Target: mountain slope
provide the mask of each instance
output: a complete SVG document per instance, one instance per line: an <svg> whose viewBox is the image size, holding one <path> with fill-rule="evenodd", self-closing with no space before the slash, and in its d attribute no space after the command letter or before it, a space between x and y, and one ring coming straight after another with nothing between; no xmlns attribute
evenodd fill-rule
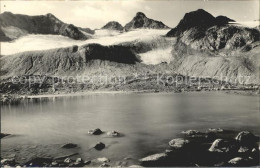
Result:
<svg viewBox="0 0 260 168"><path fill-rule="evenodd" d="M139 58L129 49L127 47L119 46L104 46L97 44L88 44L80 47L76 46L64 48L54 49L42 51L37 51L25 52L7 56L0 57L1 71L1 76L6 77L35 74L40 75L48 74L51 75L59 75L64 74L79 73L83 72L87 70L87 65L90 65L92 61L99 60L100 62L107 61L112 62L115 64L119 63L128 64L134 64L140 62ZM97 71L98 66L93 70Z"/></svg>
<svg viewBox="0 0 260 168"><path fill-rule="evenodd" d="M177 36L176 42L173 46L172 54L174 58L172 64L176 72L186 75L200 77L207 77L221 79L219 80L227 79L233 82L237 79L241 77L240 81L247 83L259 83L259 77L260 67L258 62L260 59L260 34L259 30L251 28L227 24L230 20L229 18L222 16L215 18L210 14L203 10L198 10L186 14L177 27L173 29L167 34L172 33L173 36Z"/></svg>
<svg viewBox="0 0 260 168"><path fill-rule="evenodd" d="M1 32L5 33L4 37L4 40L7 36L9 39L15 39L26 34L48 34L61 35L69 37L76 40L82 40L89 39L87 38L89 37L84 34L84 29L81 29L71 24L68 24L64 23L57 18L53 15L51 14L35 16L30 16L17 14L13 14L10 12L5 12L1 14L0 15L0 24ZM2 37L1 40L2 42Z"/></svg>
<svg viewBox="0 0 260 168"><path fill-rule="evenodd" d="M170 28L163 23L159 21L154 20L149 18L147 18L145 14L141 12L138 12L134 18L128 23L125 25L124 29L127 31L134 29L141 28L159 29L167 29Z"/></svg>

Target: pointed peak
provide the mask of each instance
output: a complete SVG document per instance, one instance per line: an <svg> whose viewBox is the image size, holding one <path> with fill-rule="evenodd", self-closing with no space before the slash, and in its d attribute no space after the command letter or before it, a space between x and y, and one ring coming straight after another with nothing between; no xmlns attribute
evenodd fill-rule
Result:
<svg viewBox="0 0 260 168"><path fill-rule="evenodd" d="M136 16L146 17L146 15L142 12L138 12L137 11Z"/></svg>
<svg viewBox="0 0 260 168"><path fill-rule="evenodd" d="M203 9L199 9L195 11L200 12L204 12L205 14L205 12L209 13Z"/></svg>
<svg viewBox="0 0 260 168"><path fill-rule="evenodd" d="M209 16L213 17L211 14L203 9L198 9L198 10L187 13L186 12L186 16L188 15L191 16L189 15L203 16Z"/></svg>
<svg viewBox="0 0 260 168"><path fill-rule="evenodd" d="M56 17L51 13L47 13L46 16L49 17Z"/></svg>

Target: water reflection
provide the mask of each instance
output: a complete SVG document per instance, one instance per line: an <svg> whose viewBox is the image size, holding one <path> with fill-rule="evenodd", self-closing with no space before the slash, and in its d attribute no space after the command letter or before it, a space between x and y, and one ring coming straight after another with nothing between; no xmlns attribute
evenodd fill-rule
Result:
<svg viewBox="0 0 260 168"><path fill-rule="evenodd" d="M21 144L27 144L46 145L50 147L54 144L59 145L68 142L79 144L81 154L85 157L104 157L122 159L126 157L139 158L148 154L156 152L160 152L167 147L167 142L171 139L179 136L180 132L184 130L191 129L204 130L208 128L220 127L225 129L251 130L256 134L260 133L258 129L259 119L258 97L236 95L212 92L213 93L191 93L169 94L119 94L91 95L68 97L58 97L35 99L31 99L15 106L1 106L1 131L7 133L19 135L24 135L2 140L2 154L8 154L8 151ZM116 139L110 138L105 138L105 135L97 136L88 136L87 131L94 128L100 128L105 131L110 131L115 130L123 133L125 136ZM100 140L109 147L101 152L90 150L91 146ZM24 154L20 151L20 155Z"/></svg>

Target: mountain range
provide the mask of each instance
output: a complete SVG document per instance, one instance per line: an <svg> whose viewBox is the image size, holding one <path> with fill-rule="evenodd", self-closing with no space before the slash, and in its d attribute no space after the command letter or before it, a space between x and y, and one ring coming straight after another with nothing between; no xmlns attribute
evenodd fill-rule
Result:
<svg viewBox="0 0 260 168"><path fill-rule="evenodd" d="M55 15L50 14L35 16L31 16L18 14L14 14L10 12L5 12L0 15L0 24L1 30L0 28L1 41L9 41L20 37L24 35L31 34L46 34L61 35L69 37L76 40L85 40L89 38L90 37L86 34L90 34L93 32L88 29L84 29L79 27L77 27L72 24L67 24L63 22L54 16Z"/></svg>
<svg viewBox="0 0 260 168"><path fill-rule="evenodd" d="M134 18L123 27L120 23L113 21L109 22L100 29L105 30L113 30L119 31L119 35L110 36L110 38L128 37L132 31L138 31L144 29L152 34L142 39L142 33L139 34L140 38L133 38L127 41L122 41L108 45L92 44L77 46L38 51L29 51L1 57L1 78L8 78L14 75L42 75L87 74L91 74L95 73L101 68L102 72L115 75L119 74L130 75L137 72L161 73L170 72L190 76L215 78L219 79L221 75L231 78L236 78L240 76L249 76L251 80L243 81L249 83L259 84L260 54L260 34L259 29L229 24L235 21L225 16L214 17L203 9L199 9L185 14L183 18L175 28L171 29L162 22L147 18L142 12L138 12ZM16 15L6 12L0 15L1 27L0 31L1 41L15 39L27 34L46 34L63 35L78 40L90 40L89 38L95 38L95 31L64 23L51 14L36 16ZM166 64L147 65L141 62L144 55L146 59L158 55L164 56L170 54L171 61ZM160 35L153 32L162 32ZM103 40L109 40L105 36Z"/></svg>
<svg viewBox="0 0 260 168"><path fill-rule="evenodd" d="M14 14L10 12L5 12L0 15L0 41L10 41L18 38L25 35L30 34L49 34L66 36L73 39L78 40L86 40L90 38L96 31L89 28L83 28L75 26L72 24L67 24L63 22L57 18L52 14L41 15L37 16L31 16L18 14ZM134 18L128 23L124 27L119 23L115 21L110 21L100 29L116 30L120 31L124 30L127 31L139 28L160 29L168 29L169 27L159 21L154 20L146 17L144 13L138 12Z"/></svg>

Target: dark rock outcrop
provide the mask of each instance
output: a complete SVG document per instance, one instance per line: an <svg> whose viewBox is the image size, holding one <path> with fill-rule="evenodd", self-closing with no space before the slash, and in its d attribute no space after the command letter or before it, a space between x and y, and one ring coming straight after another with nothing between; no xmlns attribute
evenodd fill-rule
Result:
<svg viewBox="0 0 260 168"><path fill-rule="evenodd" d="M165 24L160 21L152 20L154 19L147 18L145 14L141 12L138 12L134 18L128 23L125 25L124 29L127 31L134 29L141 28L158 29L168 29L169 27L165 25Z"/></svg>
<svg viewBox="0 0 260 168"><path fill-rule="evenodd" d="M101 142L99 142L93 147L97 150L101 150L105 148L105 144Z"/></svg>
<svg viewBox="0 0 260 168"><path fill-rule="evenodd" d="M102 131L98 128L97 128L93 130L90 130L89 129L88 134L95 135L99 135L103 133L103 131Z"/></svg>
<svg viewBox="0 0 260 168"><path fill-rule="evenodd" d="M37 157L32 159L31 160L26 162L25 164L26 166L35 167L44 167L51 164L52 163L52 159L50 158Z"/></svg>
<svg viewBox="0 0 260 168"><path fill-rule="evenodd" d="M196 28L197 30L204 31L213 26L218 25L224 25L229 23L227 22L233 21L235 21L229 18L224 16L220 16L216 17L216 18L209 13L202 9L198 9L198 10L190 12L185 14L183 18L176 27L172 29L168 32L166 36L171 37L179 36L180 35L184 32L192 28Z"/></svg>
<svg viewBox="0 0 260 168"><path fill-rule="evenodd" d="M240 82L251 83L259 83L258 77L260 64L259 63L260 31L256 29L233 25L226 23L232 20L222 16L216 18L204 10L198 10L187 14L186 14L177 27L168 32L167 36L176 36L176 42L173 46L172 54L174 58L173 67L175 67L175 71L181 74L185 74L190 76L203 77L212 77L223 80L223 77L233 83L238 83L237 78L240 76L250 76L250 78L240 80Z"/></svg>
<svg viewBox="0 0 260 168"><path fill-rule="evenodd" d="M219 25L224 25L229 23L230 22L234 22L236 21L225 16L217 16L216 19L216 24Z"/></svg>
<svg viewBox="0 0 260 168"><path fill-rule="evenodd" d="M256 143L258 139L255 135L248 131L243 131L239 133L235 139L242 145L251 146Z"/></svg>
<svg viewBox="0 0 260 168"><path fill-rule="evenodd" d="M8 40L6 37L13 39L17 38L25 34L46 34L61 35L69 37L76 40L85 40L89 38L77 27L71 24L67 24L63 22L51 14L35 16L31 16L18 14L14 14L10 12L5 12L1 14L0 15L0 22L1 32L0 30L1 37L5 37L0 41Z"/></svg>
<svg viewBox="0 0 260 168"><path fill-rule="evenodd" d="M0 139L1 139L11 134L0 133Z"/></svg>
<svg viewBox="0 0 260 168"><path fill-rule="evenodd" d="M227 52L237 50L249 50L254 47L253 43L260 41L260 32L257 30L244 27L239 27L231 25L220 26L214 26L210 28L203 32L200 31L195 28L190 29L186 31L180 36L179 36L176 44L174 47L176 51L183 54L188 53L192 54L197 52L195 51L201 52L216 53L223 52ZM186 52L183 52L182 48L186 48Z"/></svg>
<svg viewBox="0 0 260 168"><path fill-rule="evenodd" d="M109 22L105 25L101 28L103 29L114 30L122 31L123 30L123 26L118 22L114 21L111 21Z"/></svg>
<svg viewBox="0 0 260 168"><path fill-rule="evenodd" d="M233 141L229 141L221 139L216 139L212 144L210 148L209 149L210 152L232 152L236 151L238 147L236 143Z"/></svg>

